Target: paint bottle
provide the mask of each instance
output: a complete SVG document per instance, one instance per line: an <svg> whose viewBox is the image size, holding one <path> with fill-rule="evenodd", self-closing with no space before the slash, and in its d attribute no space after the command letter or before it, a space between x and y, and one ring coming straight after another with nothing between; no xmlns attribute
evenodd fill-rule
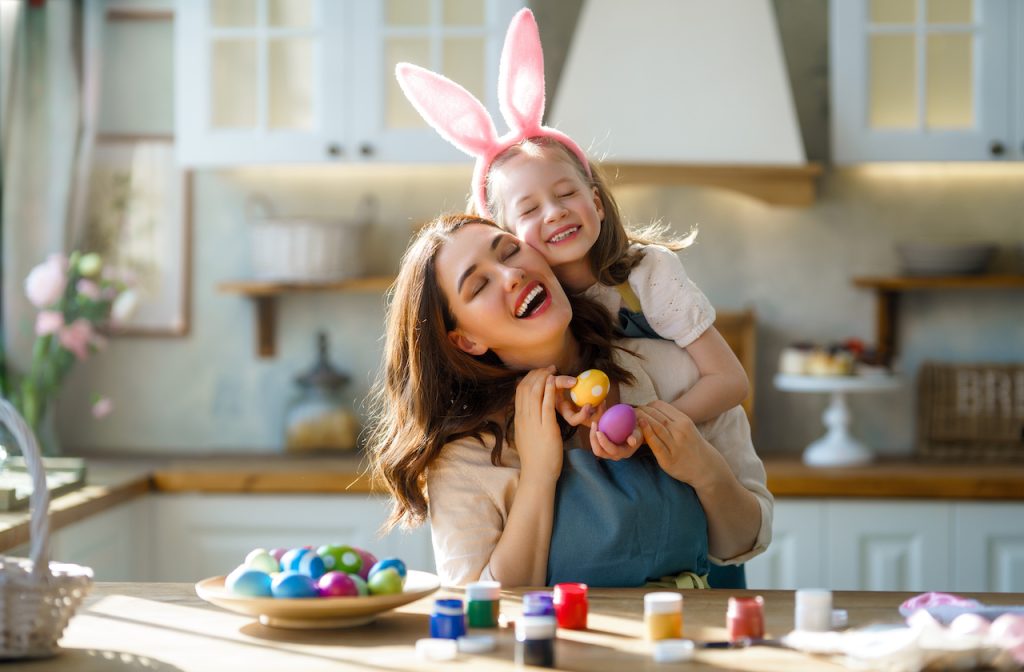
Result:
<svg viewBox="0 0 1024 672"><path fill-rule="evenodd" d="M760 595L755 597L730 597L728 601L727 614L727 628L730 641L735 643L747 639L764 639L763 599Z"/></svg>
<svg viewBox="0 0 1024 672"><path fill-rule="evenodd" d="M587 629L588 605L588 588L586 584L580 583L558 583L554 587L553 603L558 627L569 629L583 630Z"/></svg>
<svg viewBox="0 0 1024 672"><path fill-rule="evenodd" d="M554 612L553 593L546 591L534 591L523 594L523 615L549 616L554 616Z"/></svg>
<svg viewBox="0 0 1024 672"><path fill-rule="evenodd" d="M555 644L556 622L553 615L525 615L516 621L516 636L515 659L516 664L550 668L555 666Z"/></svg>
<svg viewBox="0 0 1024 672"><path fill-rule="evenodd" d="M644 618L646 630L646 637L648 641L656 641L666 639L678 639L682 638L683 616L683 598L681 594L672 592L655 592L644 595Z"/></svg>
<svg viewBox="0 0 1024 672"><path fill-rule="evenodd" d="M468 584L466 588L468 625L472 628L494 628L498 626L501 584L496 581L481 581Z"/></svg>
<svg viewBox="0 0 1024 672"><path fill-rule="evenodd" d="M466 626L462 600L456 599L436 599L430 619L430 632L431 638L456 640L466 634Z"/></svg>
<svg viewBox="0 0 1024 672"><path fill-rule="evenodd" d="M796 630L815 632L825 632L830 630L832 626L832 592L825 589L800 589L795 592L795 603L794 622Z"/></svg>

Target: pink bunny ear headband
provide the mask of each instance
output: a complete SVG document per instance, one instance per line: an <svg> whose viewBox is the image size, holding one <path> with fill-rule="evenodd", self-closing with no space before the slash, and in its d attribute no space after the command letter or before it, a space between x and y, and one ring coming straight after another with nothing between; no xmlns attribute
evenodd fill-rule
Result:
<svg viewBox="0 0 1024 672"><path fill-rule="evenodd" d="M586 156L577 144L565 134L541 124L545 103L543 56L537 25L530 9L522 9L513 18L508 29L500 61L498 91L500 112L511 130L499 138L494 123L481 102L461 86L441 75L409 63L399 63L396 67L396 76L405 95L423 118L447 141L476 160L472 182L477 207L482 215L491 217L486 201L486 178L493 160L510 147L530 138L547 137L559 142L574 153L590 177L590 167Z"/></svg>

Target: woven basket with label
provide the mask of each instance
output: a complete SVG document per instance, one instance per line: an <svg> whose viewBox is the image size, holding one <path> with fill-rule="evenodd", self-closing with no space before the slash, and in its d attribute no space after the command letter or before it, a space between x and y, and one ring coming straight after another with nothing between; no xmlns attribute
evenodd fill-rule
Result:
<svg viewBox="0 0 1024 672"><path fill-rule="evenodd" d="M91 587L93 574L91 568L49 561L49 495L39 449L35 437L20 415L8 401L0 399L0 423L6 427L23 454L33 485L30 501L31 515L30 532L31 538L30 559L0 556L0 659L47 657L58 652L58 642L71 616Z"/></svg>

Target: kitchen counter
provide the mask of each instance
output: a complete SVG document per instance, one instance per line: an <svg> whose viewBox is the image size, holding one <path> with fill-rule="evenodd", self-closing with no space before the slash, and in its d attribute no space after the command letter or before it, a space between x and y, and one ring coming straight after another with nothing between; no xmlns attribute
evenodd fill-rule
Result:
<svg viewBox="0 0 1024 672"><path fill-rule="evenodd" d="M428 635L428 613L436 596L464 597L459 590L446 590L381 616L375 623L354 629L290 631L263 627L250 617L228 612L199 600L191 584L99 583L72 620L61 643L65 650L58 657L19 665L25 672L44 672L73 669L79 672L133 669L176 670L244 670L248 672L291 670L399 670L440 669L513 670L514 635L510 629L494 630L499 646L493 653L475 655L461 654L455 663L429 663L416 659L414 641ZM655 663L648 653L649 645L643 641L642 599L645 589L591 589L589 631L558 630L555 665L562 670L657 670L677 667ZM780 648L759 646L742 649L701 650L686 670L802 671L845 668L819 658ZM756 594L750 591L684 591L684 635L703 642L725 640L725 613L728 596ZM913 593L867 592L835 592L833 606L847 610L851 626L900 621L896 607ZM764 590L766 635L775 638L791 630L793 623L793 592ZM985 604L1024 604L1023 594L971 594ZM520 614L522 590L502 592L502 612L514 616Z"/></svg>
<svg viewBox="0 0 1024 672"><path fill-rule="evenodd" d="M166 493L302 494L307 493L365 495L376 491L358 457L246 455L224 455L207 457L115 456L88 458L87 487L57 498L51 504L51 529L57 529L151 491ZM890 460L853 468L809 468L794 457L766 457L769 488L776 497L883 498L985 500L1024 500L1024 464L1000 465L924 463L907 460ZM28 542L28 512L0 513L0 551Z"/></svg>

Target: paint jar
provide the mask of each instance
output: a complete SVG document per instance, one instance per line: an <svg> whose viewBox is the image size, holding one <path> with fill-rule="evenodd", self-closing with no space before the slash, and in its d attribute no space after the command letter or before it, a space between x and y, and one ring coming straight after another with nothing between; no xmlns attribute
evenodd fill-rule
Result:
<svg viewBox="0 0 1024 672"><path fill-rule="evenodd" d="M550 668L555 666L555 644L556 622L553 615L523 615L516 623L516 636L515 661L517 665L524 665Z"/></svg>
<svg viewBox="0 0 1024 672"><path fill-rule="evenodd" d="M472 628L494 628L498 626L501 584L496 581L481 581L468 584L466 588L468 625Z"/></svg>
<svg viewBox="0 0 1024 672"><path fill-rule="evenodd" d="M727 614L727 628L730 641L735 643L747 639L764 639L763 599L761 596L747 598L730 597L728 601Z"/></svg>
<svg viewBox="0 0 1024 672"><path fill-rule="evenodd" d="M456 640L466 634L466 626L462 600L456 599L436 599L430 619L430 632L431 638Z"/></svg>
<svg viewBox="0 0 1024 672"><path fill-rule="evenodd" d="M554 592L553 603L558 627L569 629L583 630L587 629L588 605L588 588L586 584L580 583L559 583L554 586Z"/></svg>
<svg viewBox="0 0 1024 672"><path fill-rule="evenodd" d="M648 641L656 641L666 639L678 639L682 638L683 616L683 598L681 594L670 592L655 592L644 595L644 618L646 630L646 637Z"/></svg>
<svg viewBox="0 0 1024 672"><path fill-rule="evenodd" d="M832 626L832 592L825 589L801 589L796 591L795 598L794 626L796 630L815 632L825 632L830 630Z"/></svg>
<svg viewBox="0 0 1024 672"><path fill-rule="evenodd" d="M553 596L551 592L545 591L534 591L523 594L523 615L549 616L554 616Z"/></svg>

